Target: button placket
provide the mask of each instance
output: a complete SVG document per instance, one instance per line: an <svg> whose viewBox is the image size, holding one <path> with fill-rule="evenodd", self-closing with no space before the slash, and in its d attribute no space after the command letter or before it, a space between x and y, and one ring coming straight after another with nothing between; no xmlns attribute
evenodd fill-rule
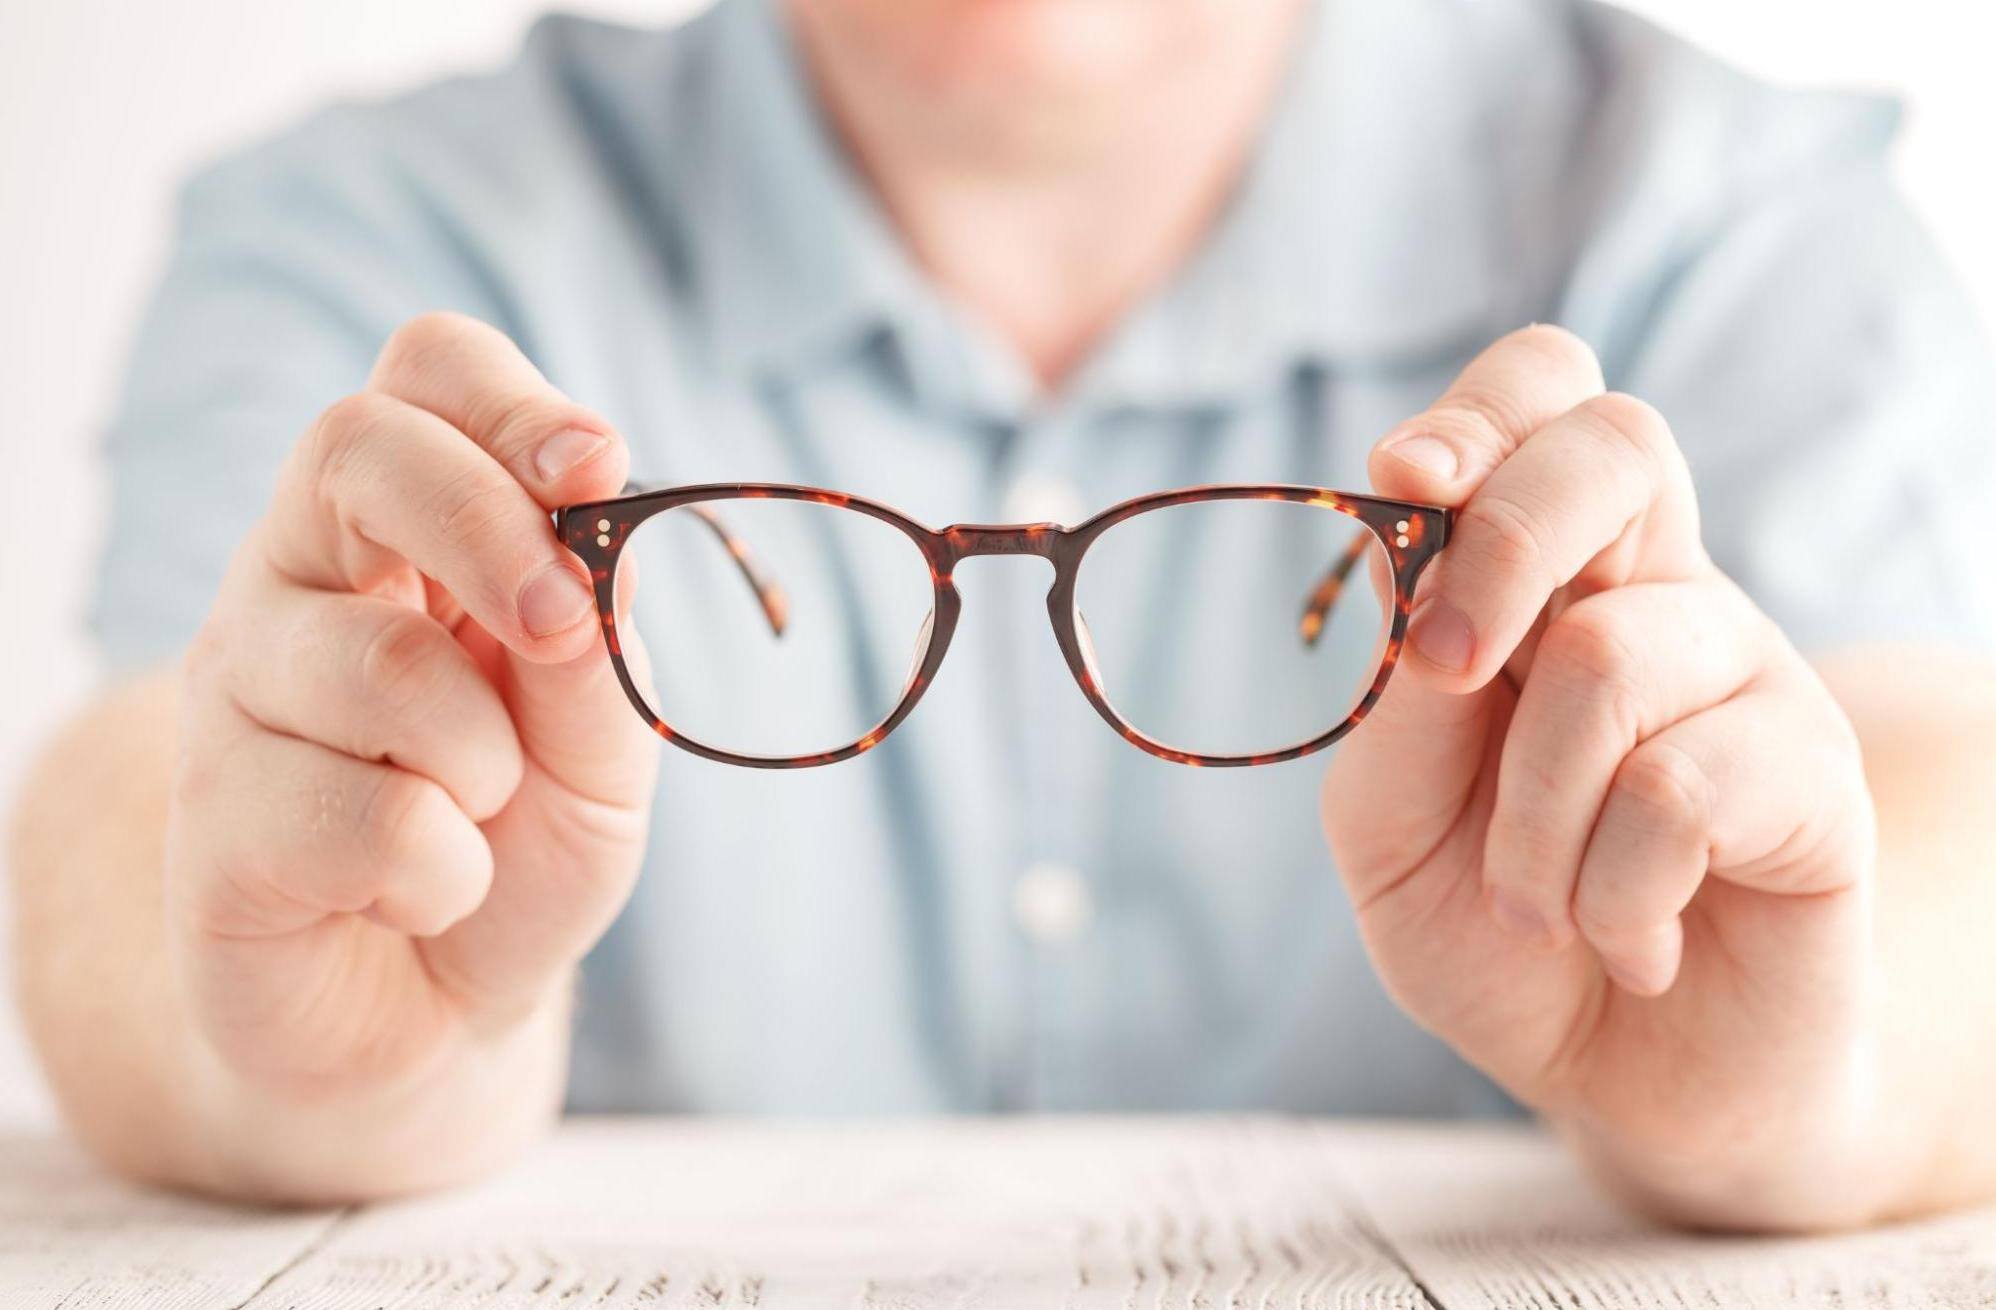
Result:
<svg viewBox="0 0 1996 1310"><path fill-rule="evenodd" d="M1026 1018L1022 1088L1030 1105L1064 1104L1071 1098L1079 1035L1086 1030L1088 998L1074 994L1078 963L1096 919L1095 896L1086 875L1074 865L1077 804L1070 754L1063 748L1072 725L1067 717L1079 695L1045 625L1044 595L1053 578L1046 570L1013 569L1007 585L1022 587L1016 607L1021 718L1014 730L1024 767L1021 792L1027 811L1021 815L1015 849L1020 862L1009 893L1012 924L1023 949ZM1097 509L1071 470L1086 441L1075 414L1056 408L1031 416L1020 428L1000 467L996 510L999 521L1077 526Z"/></svg>
<svg viewBox="0 0 1996 1310"><path fill-rule="evenodd" d="M1077 870L1066 864L1047 859L1033 862L1020 872L1013 885L1011 908L1017 926L1031 940L1044 947L1061 947L1077 939L1090 925L1094 916L1093 896L1086 881Z"/></svg>
<svg viewBox="0 0 1996 1310"><path fill-rule="evenodd" d="M1026 471L1016 476L1002 499L1001 515L1007 523L1050 522L1070 528L1089 516L1090 510L1078 487L1072 482L1051 472Z"/></svg>

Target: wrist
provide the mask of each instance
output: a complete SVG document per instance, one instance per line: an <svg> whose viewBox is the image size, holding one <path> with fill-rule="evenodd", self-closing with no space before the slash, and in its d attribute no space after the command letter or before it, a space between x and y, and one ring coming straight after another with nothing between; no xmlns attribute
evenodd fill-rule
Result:
<svg viewBox="0 0 1996 1310"><path fill-rule="evenodd" d="M504 1026L461 1031L422 1061L385 1078L318 1087L278 1084L234 1070L204 1043L194 1060L188 1158L201 1161L200 1173L166 1181L239 1199L290 1204L340 1204L424 1191L490 1174L538 1140L558 1118L565 1088L571 999L566 985L530 1012Z"/></svg>
<svg viewBox="0 0 1996 1310"><path fill-rule="evenodd" d="M1813 1232L1866 1226L1908 1214L1914 1163L1924 1157L1915 1128L1890 1116L1875 1040L1853 1040L1839 1069L1777 1102L1708 1107L1665 1130L1637 1129L1584 1109L1549 1118L1551 1124L1600 1183L1633 1207L1662 1222L1691 1228L1767 1232Z"/></svg>

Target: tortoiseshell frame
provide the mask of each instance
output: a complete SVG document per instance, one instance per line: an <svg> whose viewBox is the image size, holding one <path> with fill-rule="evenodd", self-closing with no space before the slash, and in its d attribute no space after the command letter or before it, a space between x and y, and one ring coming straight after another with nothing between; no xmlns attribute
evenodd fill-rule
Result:
<svg viewBox="0 0 1996 1310"><path fill-rule="evenodd" d="M659 736L696 755L727 764L767 768L811 767L847 760L872 748L907 717L933 680L946 652L961 609L951 572L964 558L1017 553L1046 558L1056 573L1046 603L1059 648L1088 701L1105 721L1134 746L1165 760L1198 767L1256 766L1294 759L1328 747L1360 724L1383 692L1404 640L1414 587L1423 570L1446 543L1453 515L1448 509L1316 487L1278 484L1208 485L1156 493L1124 501L1071 528L1049 523L1015 525L958 524L936 531L885 505L853 495L804 486L767 483L715 483L646 491L560 509L555 516L556 533L590 570L604 634L616 674L631 704ZM897 705L863 737L835 750L798 756L745 755L719 749L679 733L657 718L634 683L623 657L616 627L614 582L619 555L633 531L649 518L676 507L732 499L776 499L805 501L864 513L897 529L917 545L928 563L934 589L933 614L926 648ZM1395 597L1386 643L1372 683L1344 721L1318 736L1278 751L1247 755L1209 755L1184 752L1147 737L1116 714L1098 686L1091 653L1073 618L1076 575L1088 548L1105 530L1136 515L1177 505L1217 500L1268 500L1318 505L1349 515L1366 525L1391 562Z"/></svg>

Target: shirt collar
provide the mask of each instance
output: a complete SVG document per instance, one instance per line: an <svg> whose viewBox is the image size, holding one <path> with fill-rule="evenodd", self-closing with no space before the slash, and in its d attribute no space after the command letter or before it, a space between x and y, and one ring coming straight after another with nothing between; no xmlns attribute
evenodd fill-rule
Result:
<svg viewBox="0 0 1996 1310"><path fill-rule="evenodd" d="M1555 76L1530 89L1517 48L1527 42L1511 6L1508 24L1423 0L1324 0L1310 16L1262 139L1216 228L1180 274L1126 319L1071 382L1063 399L1145 407L1222 404L1302 363L1373 364L1443 353L1495 328L1506 311L1506 222L1554 130L1544 118L1564 102ZM884 332L919 391L952 392L971 409L1016 409L1032 400L1022 368L942 300L914 266L821 115L785 23L769 0L726 0L716 15L719 60L709 90L715 152L698 180L705 197L695 216L717 362L724 368L782 371Z"/></svg>
<svg viewBox="0 0 1996 1310"><path fill-rule="evenodd" d="M916 315L928 292L817 106L808 75L784 21L770 0L723 0L714 13L714 57L700 108L709 120L703 138L711 152L683 175L716 362L724 369L749 372L790 367Z"/></svg>

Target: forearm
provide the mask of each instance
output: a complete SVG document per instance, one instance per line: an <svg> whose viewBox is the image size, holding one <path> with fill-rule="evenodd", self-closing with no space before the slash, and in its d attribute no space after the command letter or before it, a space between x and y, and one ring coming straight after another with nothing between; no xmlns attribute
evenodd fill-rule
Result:
<svg viewBox="0 0 1996 1310"><path fill-rule="evenodd" d="M55 742L29 780L13 822L10 858L15 871L17 984L24 1022L60 1105L80 1138L115 1167L147 1180L231 1196L289 1200L333 1200L410 1190L477 1172L536 1134L558 1108L566 1051L566 997L504 1031L456 1041L389 1083L315 1091L265 1085L234 1072L214 1053L170 965L162 877L176 715L176 675L163 672L122 688L78 719Z"/></svg>
<svg viewBox="0 0 1996 1310"><path fill-rule="evenodd" d="M1818 669L1857 732L1877 819L1876 877L1858 895L1863 977L1846 979L1860 1003L1846 1042L1770 1044L1781 1067L1749 1084L1781 1088L1638 1140L1581 1112L1552 1120L1610 1186L1663 1219L1702 1227L1799 1230L1859 1226L1996 1197L1996 1123L1987 1112L1996 1089L1996 952L1989 948L1989 925L1996 922L1996 761L1996 668L1973 657L1923 648L1853 648L1818 662ZM1735 1069L1754 1063L1759 1048L1750 1044L1726 1063Z"/></svg>
<svg viewBox="0 0 1996 1310"><path fill-rule="evenodd" d="M1996 1197L1996 1039L1996 794L1996 665L1977 657L1912 649L1852 651L1820 665L1824 676L1858 730L1879 822L1876 933L1880 986L1877 1038L1878 1137L1897 1153L1882 1166L1897 1181L1881 1199L1881 1218L1938 1209Z"/></svg>

